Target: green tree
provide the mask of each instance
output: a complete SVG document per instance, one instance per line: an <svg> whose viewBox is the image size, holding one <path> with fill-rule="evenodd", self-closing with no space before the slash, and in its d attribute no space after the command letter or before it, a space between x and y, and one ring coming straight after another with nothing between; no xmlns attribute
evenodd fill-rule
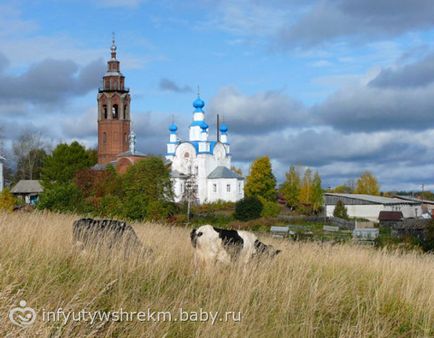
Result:
<svg viewBox="0 0 434 338"><path fill-rule="evenodd" d="M272 172L272 168L270 160L268 156L264 156L255 160L251 166L249 175L247 177L245 186L244 190L247 197L253 196L260 197L270 201L276 201L276 192L275 188L276 184L276 179Z"/></svg>
<svg viewBox="0 0 434 338"><path fill-rule="evenodd" d="M355 193L359 194L380 195L380 189L379 184L377 179L371 172L367 171L365 171L357 181L355 192Z"/></svg>
<svg viewBox="0 0 434 338"><path fill-rule="evenodd" d="M63 184L59 184L49 185L44 191L41 195L39 201L37 205L39 209L47 209L52 211L61 212L81 212L90 211L88 206L86 206L82 195L80 191L76 185L72 183L65 183Z"/></svg>
<svg viewBox="0 0 434 338"><path fill-rule="evenodd" d="M48 156L44 162L41 176L44 186L54 183L61 184L65 184L71 182L75 174L81 169L90 167L95 164L95 160L91 154L81 145L78 142L74 141L70 145L62 143L55 148L51 155Z"/></svg>
<svg viewBox="0 0 434 338"><path fill-rule="evenodd" d="M150 218L154 219L166 217L170 214L173 207L173 194L169 168L164 163L160 157L148 157L136 163L130 167L122 178L124 207L127 216L131 218L138 219Z"/></svg>
<svg viewBox="0 0 434 338"><path fill-rule="evenodd" d="M344 204L341 200L338 200L336 204L335 208L333 212L333 216L338 218L347 219L348 221L349 217L347 213L347 210Z"/></svg>
<svg viewBox="0 0 434 338"><path fill-rule="evenodd" d="M312 188L310 196L310 204L313 212L316 214L321 211L323 204L323 191L321 185L321 179L319 174L316 170L312 183Z"/></svg>
<svg viewBox="0 0 434 338"><path fill-rule="evenodd" d="M299 174L294 166L291 166L288 172L285 174L286 178L285 182L282 185L280 191L283 196L286 200L287 206L293 210L299 206L299 201L301 185L301 180Z"/></svg>
<svg viewBox="0 0 434 338"><path fill-rule="evenodd" d="M235 207L235 211L234 215L235 219L243 221L247 221L255 219L260 217L263 209L263 206L258 198L254 196L249 196L251 197L246 197L236 202Z"/></svg>

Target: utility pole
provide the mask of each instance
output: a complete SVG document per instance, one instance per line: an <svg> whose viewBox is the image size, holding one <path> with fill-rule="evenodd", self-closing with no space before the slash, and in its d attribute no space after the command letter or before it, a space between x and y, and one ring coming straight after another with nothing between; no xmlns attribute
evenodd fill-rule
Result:
<svg viewBox="0 0 434 338"><path fill-rule="evenodd" d="M191 207L192 203L197 201L197 188L196 177L195 173L192 172L192 169L190 165L189 172L189 173L185 182L185 187L183 196L182 200L187 201L187 223L190 223Z"/></svg>

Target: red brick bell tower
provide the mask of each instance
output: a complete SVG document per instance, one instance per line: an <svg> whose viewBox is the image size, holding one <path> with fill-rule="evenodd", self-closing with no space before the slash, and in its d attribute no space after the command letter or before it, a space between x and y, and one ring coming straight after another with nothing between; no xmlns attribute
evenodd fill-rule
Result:
<svg viewBox="0 0 434 338"><path fill-rule="evenodd" d="M116 57L116 49L114 34L111 49L111 58L108 62L108 68L103 78L103 85L99 90L97 98L98 106L98 164L106 164L112 161L116 160L117 155L128 150L129 146L130 122L130 98L129 89L124 86L125 78L120 71L120 63Z"/></svg>

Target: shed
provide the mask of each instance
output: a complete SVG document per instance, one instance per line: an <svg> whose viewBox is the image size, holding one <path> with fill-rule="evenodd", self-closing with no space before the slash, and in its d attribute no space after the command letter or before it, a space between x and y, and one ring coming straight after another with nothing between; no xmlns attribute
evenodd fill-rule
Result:
<svg viewBox="0 0 434 338"><path fill-rule="evenodd" d="M25 203L33 205L38 201L40 193L44 192L39 180L21 180L11 189L11 193L25 201Z"/></svg>

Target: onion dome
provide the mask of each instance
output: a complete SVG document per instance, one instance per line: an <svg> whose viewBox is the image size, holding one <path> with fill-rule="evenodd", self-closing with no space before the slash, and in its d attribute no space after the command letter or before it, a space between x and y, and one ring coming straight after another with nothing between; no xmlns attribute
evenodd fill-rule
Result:
<svg viewBox="0 0 434 338"><path fill-rule="evenodd" d="M208 129L209 126L208 125L205 121L202 121L202 124L200 126L203 131L206 131L204 130Z"/></svg>
<svg viewBox="0 0 434 338"><path fill-rule="evenodd" d="M202 111L203 107L205 106L205 102L198 96L196 100L193 101L193 106L196 110L197 111Z"/></svg>
<svg viewBox="0 0 434 338"><path fill-rule="evenodd" d="M224 133L228 132L228 128L227 125L226 126L223 122L220 126L220 132Z"/></svg>
<svg viewBox="0 0 434 338"><path fill-rule="evenodd" d="M172 123L169 127L169 129L168 127L169 131L173 133L177 131L178 128L177 127L175 123Z"/></svg>

